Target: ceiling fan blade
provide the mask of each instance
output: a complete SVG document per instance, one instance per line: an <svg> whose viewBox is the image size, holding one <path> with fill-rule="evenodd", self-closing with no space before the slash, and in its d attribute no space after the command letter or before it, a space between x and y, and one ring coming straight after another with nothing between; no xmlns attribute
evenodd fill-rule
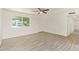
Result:
<svg viewBox="0 0 79 59"><path fill-rule="evenodd" d="M49 9L46 9L42 10L41 8L37 8L41 11L49 11Z"/></svg>
<svg viewBox="0 0 79 59"><path fill-rule="evenodd" d="M44 9L46 10L42 10L45 11L49 11L49 9Z"/></svg>
<svg viewBox="0 0 79 59"><path fill-rule="evenodd" d="M42 11L41 8L38 8L39 11Z"/></svg>

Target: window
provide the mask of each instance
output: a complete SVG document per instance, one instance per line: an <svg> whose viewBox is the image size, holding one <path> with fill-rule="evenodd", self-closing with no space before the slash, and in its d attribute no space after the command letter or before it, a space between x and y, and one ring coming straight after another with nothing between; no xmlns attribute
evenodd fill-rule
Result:
<svg viewBox="0 0 79 59"><path fill-rule="evenodd" d="M29 26L30 24L29 25L30 20L29 17L16 16L12 19L12 26L18 27L17 26L19 27L20 26Z"/></svg>

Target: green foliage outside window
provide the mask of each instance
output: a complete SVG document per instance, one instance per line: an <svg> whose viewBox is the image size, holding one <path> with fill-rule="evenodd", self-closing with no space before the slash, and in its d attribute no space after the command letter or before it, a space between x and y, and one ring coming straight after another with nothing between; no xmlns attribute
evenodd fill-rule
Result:
<svg viewBox="0 0 79 59"><path fill-rule="evenodd" d="M13 23L13 26L29 26L30 21L29 17L25 17L17 16L12 19Z"/></svg>

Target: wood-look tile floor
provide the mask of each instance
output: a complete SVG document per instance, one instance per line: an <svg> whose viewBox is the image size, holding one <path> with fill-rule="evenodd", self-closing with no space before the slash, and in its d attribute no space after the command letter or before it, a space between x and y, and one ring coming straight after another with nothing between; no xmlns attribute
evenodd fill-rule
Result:
<svg viewBox="0 0 79 59"><path fill-rule="evenodd" d="M67 37L59 36L61 35L52 34L44 32L40 32L35 34L25 36L17 37L4 40L3 39L2 45L0 49L0 51L79 51L79 32L75 32L69 36Z"/></svg>

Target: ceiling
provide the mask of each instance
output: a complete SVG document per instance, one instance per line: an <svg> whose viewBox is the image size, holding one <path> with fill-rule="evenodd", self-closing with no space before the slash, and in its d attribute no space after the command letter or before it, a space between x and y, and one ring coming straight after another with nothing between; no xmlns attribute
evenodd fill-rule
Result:
<svg viewBox="0 0 79 59"><path fill-rule="evenodd" d="M39 13L35 11L39 11L38 8L4 8L6 9L19 12L31 14L37 14ZM42 10L44 9L46 8L42 8ZM51 10L47 11L48 12ZM42 12L42 14L43 14L43 13Z"/></svg>
<svg viewBox="0 0 79 59"><path fill-rule="evenodd" d="M77 12L79 15L79 8L49 8L49 12L48 10L47 14L51 14L49 15L53 14L57 13L56 14L66 13L73 12ZM4 8L6 9L19 12L31 14L37 14L37 12L33 12L39 9L37 8ZM43 9L43 8L42 7L42 9ZM43 14L43 13L42 12L42 14Z"/></svg>
<svg viewBox="0 0 79 59"><path fill-rule="evenodd" d="M36 9L34 8L6 8L6 9L19 12L26 13L33 14L36 13L32 11Z"/></svg>

